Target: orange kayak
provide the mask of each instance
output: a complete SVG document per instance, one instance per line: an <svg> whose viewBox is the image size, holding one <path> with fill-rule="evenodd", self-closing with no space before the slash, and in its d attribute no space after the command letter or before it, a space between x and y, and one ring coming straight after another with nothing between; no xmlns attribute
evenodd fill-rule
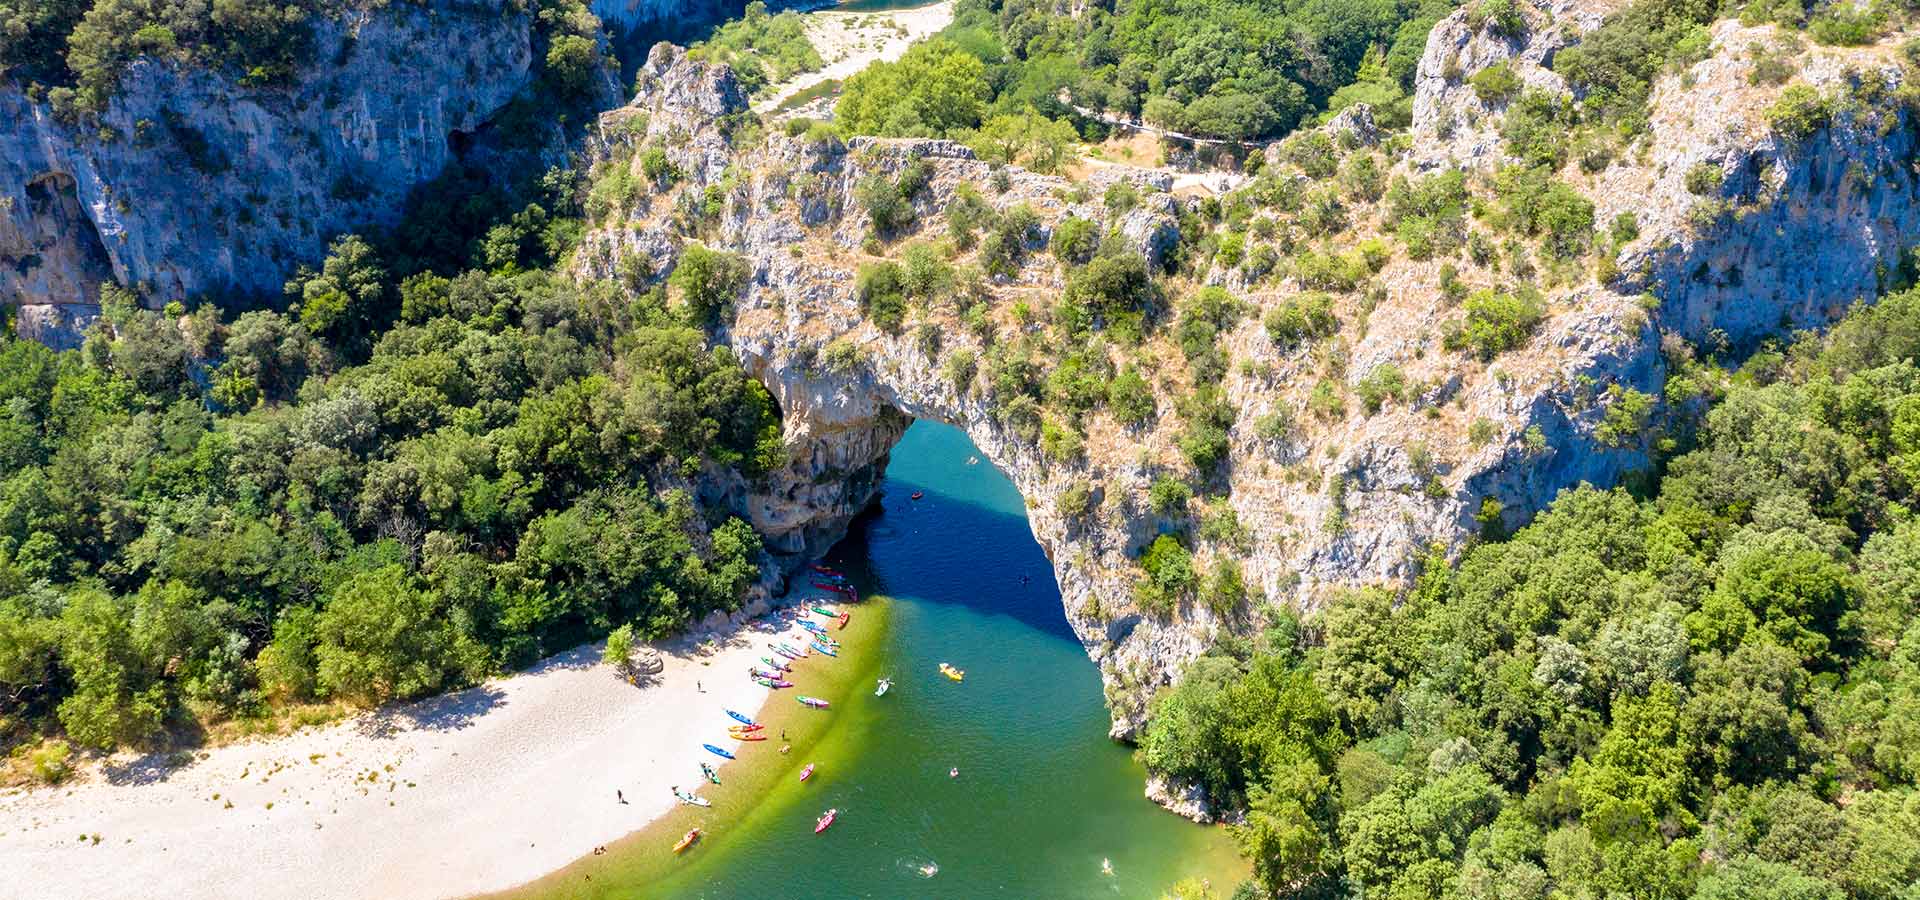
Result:
<svg viewBox="0 0 1920 900"><path fill-rule="evenodd" d="M680 841L674 845L673 849L675 853L680 853L695 842L701 836L701 829L695 828L686 833Z"/></svg>
<svg viewBox="0 0 1920 900"><path fill-rule="evenodd" d="M729 735L734 739L741 741L762 741L766 740L766 736L755 733L733 733Z"/></svg>

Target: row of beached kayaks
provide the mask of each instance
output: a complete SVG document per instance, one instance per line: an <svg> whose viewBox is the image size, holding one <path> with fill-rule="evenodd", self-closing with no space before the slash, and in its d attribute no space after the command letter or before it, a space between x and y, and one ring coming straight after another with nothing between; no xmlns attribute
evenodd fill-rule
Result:
<svg viewBox="0 0 1920 900"><path fill-rule="evenodd" d="M825 624L802 618L797 622L808 634L803 647L796 647L783 640L773 643L769 654L758 659L766 668L750 667L750 678L756 683L775 689L793 686L786 676L792 672L791 662L816 652L829 656L838 656L839 643L831 638ZM838 593L850 601L857 601L858 596L843 574L816 564L811 567L818 577L812 584L817 588ZM763 726L740 712L725 708L724 713L738 724L728 726L728 738L749 742L766 740ZM814 603L805 610L830 621L837 621L839 629L844 630L850 622L851 613L834 609L824 604ZM673 847L674 853L681 853L698 841L705 833L699 827L688 831ZM837 820L838 809L827 809L816 821L815 834L823 833ZM690 805L709 806L711 802L676 787L672 789L677 798ZM799 694L796 698L801 705L816 709L829 708L829 700ZM704 761L700 766L703 777L714 785L721 784L717 769ZM724 748L711 744L703 744L704 749L727 760L735 760L736 756ZM940 671L955 681L963 680L965 673L942 662ZM881 678L876 685L875 696L884 696L892 686L892 678ZM799 780L806 783L815 772L815 764L809 763L800 771Z"/></svg>

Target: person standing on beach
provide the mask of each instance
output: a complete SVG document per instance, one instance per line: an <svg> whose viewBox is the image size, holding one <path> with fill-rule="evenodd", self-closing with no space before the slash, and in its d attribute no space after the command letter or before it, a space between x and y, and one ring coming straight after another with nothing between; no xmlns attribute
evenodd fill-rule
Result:
<svg viewBox="0 0 1920 900"><path fill-rule="evenodd" d="M616 797L619 803L624 804L627 802L624 799L623 793L620 789L616 789Z"/></svg>

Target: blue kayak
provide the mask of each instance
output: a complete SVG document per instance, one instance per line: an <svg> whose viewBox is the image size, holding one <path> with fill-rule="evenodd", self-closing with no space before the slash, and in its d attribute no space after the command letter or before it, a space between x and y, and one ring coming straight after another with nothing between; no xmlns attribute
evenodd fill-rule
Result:
<svg viewBox="0 0 1920 900"><path fill-rule="evenodd" d="M743 724L750 725L756 724L753 720L740 713L730 710L724 710L728 716Z"/></svg>
<svg viewBox="0 0 1920 900"><path fill-rule="evenodd" d="M710 744L702 744L705 749L721 757L731 760L737 758L732 754L725 750Z"/></svg>
<svg viewBox="0 0 1920 900"><path fill-rule="evenodd" d="M822 644L817 641L813 643L813 649L830 656L837 656L837 651Z"/></svg>
<svg viewBox="0 0 1920 900"><path fill-rule="evenodd" d="M799 625L809 631L817 634L821 634L825 633L825 628L811 621L805 620L800 620Z"/></svg>

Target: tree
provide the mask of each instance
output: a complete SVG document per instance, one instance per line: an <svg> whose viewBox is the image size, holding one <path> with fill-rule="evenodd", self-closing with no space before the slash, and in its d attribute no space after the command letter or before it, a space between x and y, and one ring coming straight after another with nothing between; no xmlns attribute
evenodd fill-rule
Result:
<svg viewBox="0 0 1920 900"><path fill-rule="evenodd" d="M668 282L679 294L694 322L706 324L729 312L734 301L745 287L749 274L745 259L730 252L710 249L698 243L691 243L683 250Z"/></svg>
<svg viewBox="0 0 1920 900"><path fill-rule="evenodd" d="M315 651L319 684L330 695L369 704L424 695L448 684L459 663L460 640L433 595L421 589L405 569L395 563L353 575L330 595L316 625L318 641Z"/></svg>

